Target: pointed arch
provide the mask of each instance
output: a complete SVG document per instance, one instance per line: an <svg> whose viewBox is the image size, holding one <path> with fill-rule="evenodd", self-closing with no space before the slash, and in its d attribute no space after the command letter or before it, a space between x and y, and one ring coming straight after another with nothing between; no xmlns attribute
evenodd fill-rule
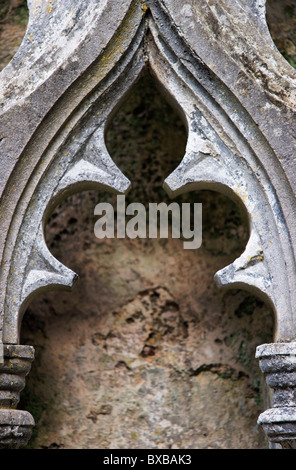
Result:
<svg viewBox="0 0 296 470"><path fill-rule="evenodd" d="M10 225L5 246L2 280L4 298L3 339L5 343L18 343L21 315L33 294L55 286L71 287L77 275L60 263L49 253L44 240L44 222L52 206L72 192L92 187L105 188L123 194L128 188L129 182L112 161L104 143L104 132L107 121L122 98L140 75L144 67L149 66L156 79L182 113L188 129L188 141L185 155L179 166L165 181L165 188L172 197L190 189L210 187L232 195L243 203L249 215L250 238L245 251L236 261L216 274L215 278L219 286L238 285L259 291L268 298L275 311L278 327L276 340L290 340L296 335L292 307L296 293L293 288L295 264L290 236L278 195L278 190L269 177L269 168L273 170L273 179L281 181L281 191L286 200L292 200L290 187L283 175L275 154L249 114L230 90L202 61L179 34L167 12L160 3L155 1L146 10L137 2L132 3L119 27L104 50L80 78L74 81L58 102L44 118L30 139L12 173L2 200L2 209L5 215L5 204L16 181L24 181ZM281 295L284 284L286 295Z"/></svg>

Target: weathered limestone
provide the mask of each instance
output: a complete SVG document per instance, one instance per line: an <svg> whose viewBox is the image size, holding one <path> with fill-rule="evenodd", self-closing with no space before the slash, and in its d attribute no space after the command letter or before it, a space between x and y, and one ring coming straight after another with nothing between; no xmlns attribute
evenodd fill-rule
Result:
<svg viewBox="0 0 296 470"><path fill-rule="evenodd" d="M182 114L188 129L188 140L185 156L177 169L165 179L164 187L172 197L192 189L216 189L228 195L244 207L249 216L250 238L245 250L239 258L216 274L215 279L219 286L245 288L259 295L273 306L276 320L275 349L296 339L296 321L294 307L296 298L295 231L295 166L293 156L295 149L294 135L296 94L296 73L281 56L272 42L265 20L264 2L260 0L187 1L181 5L177 0L123 0L120 4L115 0L81 2L74 0L60 2L29 0L30 22L25 38L16 56L0 75L1 116L0 120L1 198L0 250L1 254L0 299L0 340L7 345L18 345L22 315L33 297L45 290L59 287L70 288L77 276L52 256L44 240L44 224L53 207L71 193L94 187L124 194L131 184L113 162L107 151L104 140L105 126L121 100L145 68L149 67L161 87ZM4 427L10 423L32 427L32 420L10 419L15 412L1 411L1 422ZM291 441L294 437L282 427L271 438L276 442ZM284 405L286 423L293 422L293 392L289 388L290 406ZM269 434L276 410L259 419ZM271 367L280 367L285 375L285 365L278 364L278 353L270 352ZM20 382L8 385L3 377L3 386L14 392L21 390ZM2 406L16 406L16 398ZM10 446L19 445L19 440L12 438Z"/></svg>
<svg viewBox="0 0 296 470"><path fill-rule="evenodd" d="M262 425L270 441L271 442L280 443L285 448L295 448L296 432L296 342L292 343L279 343L262 345L257 348L256 357L259 359L260 367L265 376L267 384L273 391L273 408L267 410L259 416L258 423Z"/></svg>
<svg viewBox="0 0 296 470"><path fill-rule="evenodd" d="M29 373L34 356L34 350L32 346L9 345L4 345L4 363L0 365L0 448L18 448L26 444L30 438L35 424L33 418L30 413L16 409L18 403L20 398L20 393L25 386L25 376Z"/></svg>

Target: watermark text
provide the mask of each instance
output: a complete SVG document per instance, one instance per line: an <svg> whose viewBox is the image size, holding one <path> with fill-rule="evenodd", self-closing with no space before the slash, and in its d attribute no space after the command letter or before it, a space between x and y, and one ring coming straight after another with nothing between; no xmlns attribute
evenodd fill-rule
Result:
<svg viewBox="0 0 296 470"><path fill-rule="evenodd" d="M173 202L168 205L164 202L160 203L149 203L149 207L147 211L143 203L133 202L126 206L125 195L117 195L116 220L115 219L115 211L112 204L103 202L96 205L94 214L101 217L96 222L94 228L95 235L98 239L109 238L123 238L127 237L131 239L140 238L169 238L169 227L171 224L171 232L172 238L183 238L183 249L196 249L200 247L202 242L202 203L193 203L193 217L191 209L192 204L188 203L181 203Z"/></svg>

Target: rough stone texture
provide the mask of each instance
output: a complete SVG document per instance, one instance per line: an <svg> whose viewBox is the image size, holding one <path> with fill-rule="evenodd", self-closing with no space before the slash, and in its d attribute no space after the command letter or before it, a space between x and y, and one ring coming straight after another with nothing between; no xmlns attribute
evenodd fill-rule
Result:
<svg viewBox="0 0 296 470"><path fill-rule="evenodd" d="M258 423L262 425L271 442L282 443L284 448L295 448L296 430L296 409L295 405L296 397L296 343L279 343L277 344L267 344L257 347L256 356L259 360L261 369L265 376L268 385L273 391L273 408L267 410L259 416Z"/></svg>
<svg viewBox="0 0 296 470"><path fill-rule="evenodd" d="M25 386L25 378L31 368L31 364L34 359L34 349L32 346L6 345L4 347L4 363L0 365L0 408L16 408L20 398L20 393Z"/></svg>
<svg viewBox="0 0 296 470"><path fill-rule="evenodd" d="M120 9L114 0L81 2L70 0L60 3L30 0L30 23L21 48L0 76L1 109L0 132L0 156L3 163L1 178L1 260L0 298L1 312L0 339L9 344L19 343L22 316L34 296L50 288L60 286L71 287L77 276L49 252L43 232L46 220L56 204L73 192L95 187L116 192L126 192L130 182L112 161L104 143L105 127L123 97L147 66L171 100L181 112L188 131L188 140L183 161L166 176L164 188L173 197L191 190L215 189L231 197L248 213L250 237L244 252L234 260L222 265L214 278L220 287L247 288L270 303L276 316L275 341L286 342L295 340L295 232L295 170L292 155L295 150L295 72L279 54L270 37L266 24L263 3L258 0L188 2L181 7L178 1L122 1ZM178 306L181 316L185 315L171 290L160 282L148 287L164 290ZM144 344L139 356L153 357L154 345ZM146 320L154 325L151 313ZM124 302L119 305L125 311Z"/></svg>
<svg viewBox="0 0 296 470"><path fill-rule="evenodd" d="M4 345L4 362L0 364L0 448L17 448L25 446L30 439L35 422L31 414L26 411L16 410L20 397L20 393L25 386L25 376L29 373L34 356L34 348L31 346L21 345Z"/></svg>
<svg viewBox="0 0 296 470"><path fill-rule="evenodd" d="M33 429L35 424L34 420L30 413L21 410L9 409L0 409L0 449L9 448L19 448L25 446L29 440L32 434Z"/></svg>
<svg viewBox="0 0 296 470"><path fill-rule="evenodd" d="M221 298L210 279L217 257L203 252L195 260L195 271L191 267L192 257L184 257L181 247L175 244L150 246L147 254L143 256L143 245L104 244L96 246L88 241L87 259L76 256L67 259L80 264L81 283L72 297L61 295L58 299L52 295L37 301L25 315L22 340L36 345L37 355L21 407L31 411L38 422L35 434L30 446L34 448L170 448L263 448L268 445L256 424L257 415L264 409L263 397L264 389L254 356L255 346L266 339L266 330L272 338L272 320L270 312L258 301L241 292ZM165 271L162 264L165 259L170 264ZM139 287L153 285L146 290L138 292ZM191 278L192 282L184 284L184 278ZM131 296L125 301L121 300L125 296Z"/></svg>
<svg viewBox="0 0 296 470"><path fill-rule="evenodd" d="M235 290L224 295L218 291L213 281L213 274L240 254L248 240L248 229L239 208L227 198L210 191L195 192L180 197L179 201L201 201L203 205L203 245L199 251L183 250L181 240L97 240L93 234L93 208L99 200L114 202L114 196L94 191L71 197L55 210L46 227L47 243L55 257L80 275L72 293L48 294L34 301L24 316L21 342L36 345L36 357L20 406L32 412L37 424L30 446L34 448L119 448L169 448L260 448L268 447L263 434L256 424L257 416L264 408L264 389L258 364L254 357L256 345L273 339L273 313L258 299L245 292ZM129 99L119 110L110 124L106 137L108 149L117 165L133 182L126 202L169 201L162 187L163 178L180 162L186 143L186 134L181 121L163 99L149 77L145 77L134 89Z"/></svg>
<svg viewBox="0 0 296 470"><path fill-rule="evenodd" d="M269 0L266 4L266 17L270 32L271 35L278 49L288 62L295 68L296 64L296 6L294 0Z"/></svg>
<svg viewBox="0 0 296 470"><path fill-rule="evenodd" d="M1 200L3 253L1 280L3 339L6 343L18 342L21 316L36 293L54 286L71 287L77 276L51 256L45 244L43 233L44 220L55 204L69 193L94 186L125 193L130 183L113 163L105 147L104 136L105 125L121 99L147 65L169 97L181 111L188 130L188 140L183 161L165 180L165 188L172 197L192 189L218 189L244 205L249 215L250 238L245 251L236 261L215 275L220 286L246 287L270 302L277 315L276 341L290 341L295 337L293 316L295 267L293 250L294 226L293 164L289 158L295 144L292 134L295 72L280 55L272 42L265 22L263 4L245 0L238 9L227 2L217 5L205 1L194 5L188 2L181 11L176 2L152 1L145 5L138 1L123 2L118 10L114 1L98 3L94 0L80 7L70 1L48 7L46 3L29 2L31 20L22 46L2 74L2 154L6 155L2 173L4 194ZM285 135L284 143L278 138Z"/></svg>

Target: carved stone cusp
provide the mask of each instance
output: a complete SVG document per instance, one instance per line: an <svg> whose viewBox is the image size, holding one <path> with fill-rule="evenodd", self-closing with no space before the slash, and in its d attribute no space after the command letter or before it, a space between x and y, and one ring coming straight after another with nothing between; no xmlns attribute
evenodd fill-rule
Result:
<svg viewBox="0 0 296 470"><path fill-rule="evenodd" d="M267 410L260 415L257 422L262 426L270 441L276 443L280 443L283 448L295 448L296 444L296 342L290 343L278 343L264 344L257 347L256 356L259 360L260 367L265 376L267 384L273 391L273 408Z"/></svg>

